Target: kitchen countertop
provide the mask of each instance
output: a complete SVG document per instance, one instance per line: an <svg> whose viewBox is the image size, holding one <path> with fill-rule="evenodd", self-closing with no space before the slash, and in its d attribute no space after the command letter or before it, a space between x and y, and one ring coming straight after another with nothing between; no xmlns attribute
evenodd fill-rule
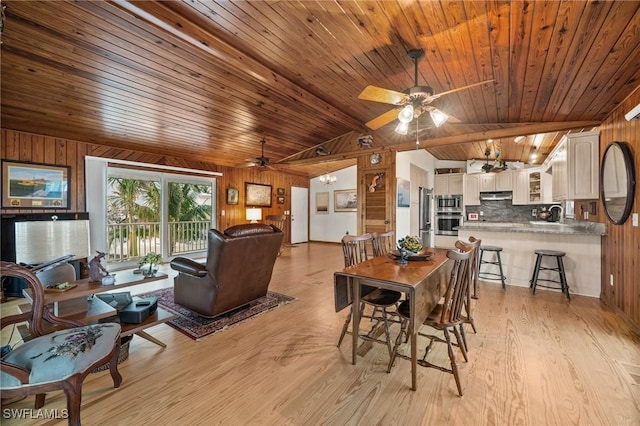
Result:
<svg viewBox="0 0 640 426"><path fill-rule="evenodd" d="M456 229L461 230L481 230L487 232L504 232L527 233L567 234L584 235L597 235L601 236L606 235L606 228L604 224L591 222L577 222L573 221L564 223L540 221L531 221L527 223L477 222L471 222L467 221Z"/></svg>

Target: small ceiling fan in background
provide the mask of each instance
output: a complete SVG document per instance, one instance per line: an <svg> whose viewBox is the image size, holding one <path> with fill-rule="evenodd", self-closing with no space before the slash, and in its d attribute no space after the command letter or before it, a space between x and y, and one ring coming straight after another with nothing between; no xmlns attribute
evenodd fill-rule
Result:
<svg viewBox="0 0 640 426"><path fill-rule="evenodd" d="M266 142L265 138L262 138L261 142L261 156L259 157L245 159L246 163L239 165L239 167L253 167L257 166L262 167L266 167L272 169L270 165L270 159L264 156L264 147Z"/></svg>
<svg viewBox="0 0 640 426"><path fill-rule="evenodd" d="M493 172L501 172L507 170L507 166L505 161L500 157L500 152L495 148L495 161L493 165L489 163L489 157L491 154L491 149L487 144L484 154L486 160L485 164L481 167L482 171L486 173Z"/></svg>
<svg viewBox="0 0 640 426"><path fill-rule="evenodd" d="M442 96L492 82L492 79L476 83L436 94L430 86L418 86L418 60L424 56L424 49L413 49L408 52L408 57L414 61L414 86L399 92L374 86L368 86L358 95L359 99L396 105L393 109L367 122L366 126L374 131L396 120L401 121L394 131L400 134L406 135L409 129L409 123L415 118L428 111L434 124L438 127L445 123L450 117L430 104L434 100Z"/></svg>

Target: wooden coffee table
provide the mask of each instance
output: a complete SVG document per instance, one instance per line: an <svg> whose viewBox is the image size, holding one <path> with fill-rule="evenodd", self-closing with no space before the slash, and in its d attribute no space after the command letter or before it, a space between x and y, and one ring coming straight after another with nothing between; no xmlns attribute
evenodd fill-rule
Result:
<svg viewBox="0 0 640 426"><path fill-rule="evenodd" d="M73 287L66 291L60 292L45 291L45 304L52 309L53 314L61 318L73 320L87 324L98 320L117 316L117 311L111 306L93 295L99 293L117 291L134 286L168 278L168 274L158 273L150 277L139 274L135 274L131 271L118 271L116 275L116 284L106 286L98 282L91 282L88 278L68 283ZM135 334L162 347L167 347L164 343L143 331L150 327L167 322L176 317L169 312L159 307L144 321L137 324L121 323L121 336L127 336ZM26 289L22 292L29 303L17 306L21 312L30 311L31 307L32 297L30 289Z"/></svg>

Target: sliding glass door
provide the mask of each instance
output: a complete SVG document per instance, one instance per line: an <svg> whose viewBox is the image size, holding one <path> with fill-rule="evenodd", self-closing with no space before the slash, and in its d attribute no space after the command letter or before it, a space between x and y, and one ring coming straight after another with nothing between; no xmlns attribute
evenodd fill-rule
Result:
<svg viewBox="0 0 640 426"><path fill-rule="evenodd" d="M207 249L207 230L215 226L214 219L215 179L146 171L108 167L106 190L108 263L135 263L138 258L149 252L161 253L164 260L179 254L196 256Z"/></svg>

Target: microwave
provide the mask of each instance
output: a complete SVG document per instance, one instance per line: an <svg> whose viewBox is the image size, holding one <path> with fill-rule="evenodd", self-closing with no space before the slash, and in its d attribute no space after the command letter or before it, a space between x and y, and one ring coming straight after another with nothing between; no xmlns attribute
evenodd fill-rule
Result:
<svg viewBox="0 0 640 426"><path fill-rule="evenodd" d="M462 203L462 195L440 195L436 197L436 209L439 211L462 211L463 206Z"/></svg>

